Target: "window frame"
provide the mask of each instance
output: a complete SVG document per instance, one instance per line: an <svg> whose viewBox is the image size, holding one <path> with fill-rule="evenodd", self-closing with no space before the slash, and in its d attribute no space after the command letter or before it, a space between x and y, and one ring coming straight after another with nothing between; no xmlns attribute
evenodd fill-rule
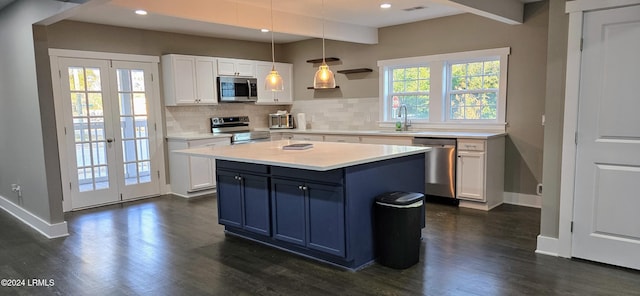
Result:
<svg viewBox="0 0 640 296"><path fill-rule="evenodd" d="M423 66L430 67L429 119L419 120L413 119L412 123L415 128L449 128L453 127L463 130L486 130L493 129L505 131L506 125L506 112L508 57L510 53L510 47L499 48L451 53L394 59L378 61L380 79L379 88L379 127L393 127L395 123L395 117L389 116L391 111L390 96L393 69ZM449 91L451 80L451 65L457 63L463 63L492 60L499 59L500 63L500 68L496 119L450 119L450 104Z"/></svg>

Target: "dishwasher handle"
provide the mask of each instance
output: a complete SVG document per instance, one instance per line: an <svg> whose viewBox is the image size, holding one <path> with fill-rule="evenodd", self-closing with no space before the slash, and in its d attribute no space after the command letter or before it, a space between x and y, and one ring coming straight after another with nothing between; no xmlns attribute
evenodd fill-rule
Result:
<svg viewBox="0 0 640 296"><path fill-rule="evenodd" d="M426 147L440 149L449 149L456 148L456 145L444 144L412 144L415 146Z"/></svg>

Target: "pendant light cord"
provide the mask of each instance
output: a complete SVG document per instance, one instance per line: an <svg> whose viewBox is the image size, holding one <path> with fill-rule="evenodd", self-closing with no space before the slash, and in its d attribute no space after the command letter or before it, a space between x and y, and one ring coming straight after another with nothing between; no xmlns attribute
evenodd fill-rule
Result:
<svg viewBox="0 0 640 296"><path fill-rule="evenodd" d="M273 28L274 30L273 21L273 0L271 0L270 4L271 14L271 37L272 61L272 70L275 69L275 65L274 40L274 35Z"/></svg>
<svg viewBox="0 0 640 296"><path fill-rule="evenodd" d="M322 7L321 11L322 17L322 39L323 57L323 64L326 63L325 60L325 13L324 0L322 0Z"/></svg>

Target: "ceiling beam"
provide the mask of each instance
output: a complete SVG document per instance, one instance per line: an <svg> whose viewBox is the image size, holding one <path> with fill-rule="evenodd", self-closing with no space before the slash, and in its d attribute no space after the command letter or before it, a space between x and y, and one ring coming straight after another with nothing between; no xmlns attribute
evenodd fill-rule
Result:
<svg viewBox="0 0 640 296"><path fill-rule="evenodd" d="M187 6L180 1L170 0L112 0L109 5L115 5L133 10L143 8L150 13L178 18L258 30L270 27L270 11L268 7L260 7L239 2L222 0L218 1L204 0L191 0ZM323 20L319 18L300 15L273 10L273 24L274 32L303 36L321 38L323 34L322 29ZM375 28L325 20L325 35L327 39L367 44L376 44L378 40L378 30Z"/></svg>
<svg viewBox="0 0 640 296"><path fill-rule="evenodd" d="M508 24L522 24L524 17L524 3L519 0L432 0L435 2L455 7L464 11Z"/></svg>

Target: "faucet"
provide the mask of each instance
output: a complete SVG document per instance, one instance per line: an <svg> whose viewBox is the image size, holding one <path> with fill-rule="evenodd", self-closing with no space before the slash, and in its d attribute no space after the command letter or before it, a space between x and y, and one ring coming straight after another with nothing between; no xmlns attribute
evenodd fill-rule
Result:
<svg viewBox="0 0 640 296"><path fill-rule="evenodd" d="M411 122L408 120L407 115L407 108L405 104L402 104L398 110L398 114L397 115L398 117L402 117L402 111L404 108L404 123L402 126L402 130L404 131L408 131L408 127L412 126L411 125Z"/></svg>

